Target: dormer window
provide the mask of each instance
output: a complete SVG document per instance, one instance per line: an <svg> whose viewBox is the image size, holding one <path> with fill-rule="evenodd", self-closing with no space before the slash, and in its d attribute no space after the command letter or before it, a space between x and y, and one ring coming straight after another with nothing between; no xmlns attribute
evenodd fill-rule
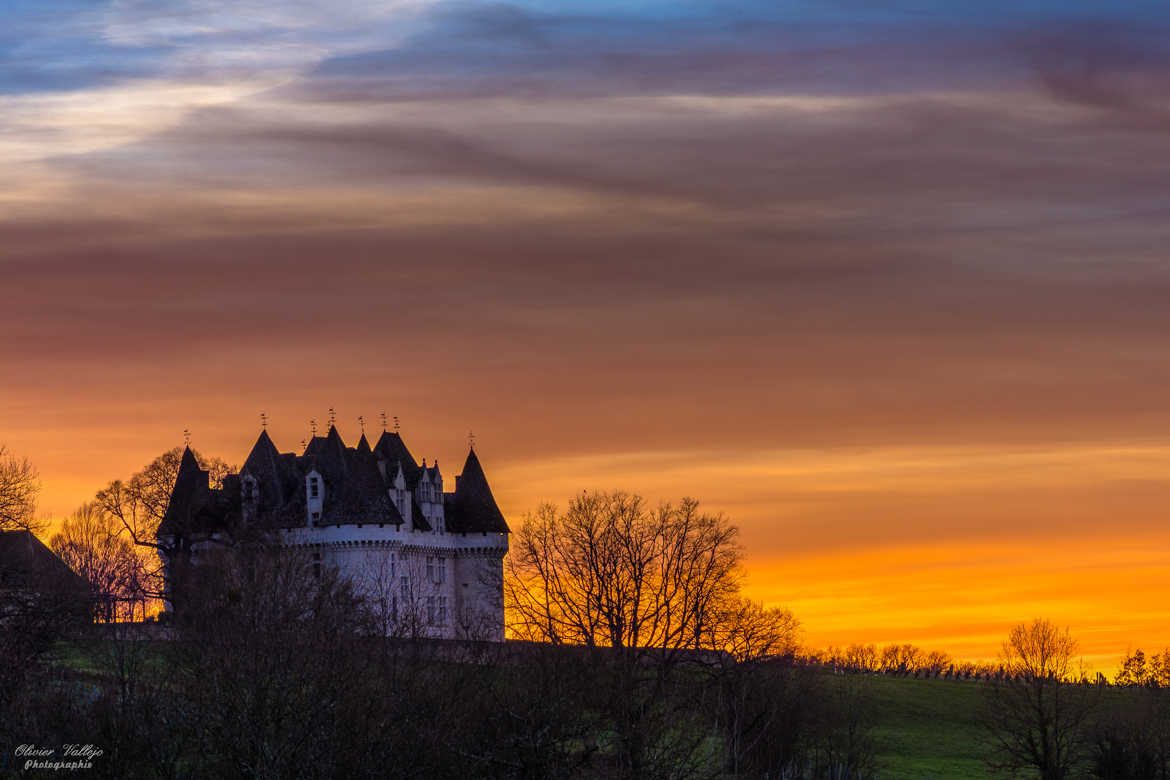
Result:
<svg viewBox="0 0 1170 780"><path fill-rule="evenodd" d="M320 489L319 478L315 477L310 477L309 482L309 486L310 498L319 498L320 494Z"/></svg>
<svg viewBox="0 0 1170 780"><path fill-rule="evenodd" d="M258 499L258 484L253 478L249 477L243 481L243 497L245 501L252 502L256 502Z"/></svg>

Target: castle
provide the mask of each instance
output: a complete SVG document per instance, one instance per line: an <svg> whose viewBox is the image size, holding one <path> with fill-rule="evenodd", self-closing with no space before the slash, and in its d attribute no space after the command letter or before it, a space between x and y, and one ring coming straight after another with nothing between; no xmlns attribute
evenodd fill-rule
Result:
<svg viewBox="0 0 1170 780"><path fill-rule="evenodd" d="M363 433L356 447L347 447L332 424L326 436L312 436L302 455L279 452L264 429L238 474L227 474L219 488L211 487L209 471L201 469L189 447L184 451L170 503L157 532L169 588L179 560L192 563L233 536L233 529L249 527L267 529L283 547L303 549L318 576L329 565L353 583L378 615L385 634L503 641L503 558L508 548L509 528L494 499L473 446L451 493L446 491L438 463L418 465L397 432L384 432L372 448Z"/></svg>

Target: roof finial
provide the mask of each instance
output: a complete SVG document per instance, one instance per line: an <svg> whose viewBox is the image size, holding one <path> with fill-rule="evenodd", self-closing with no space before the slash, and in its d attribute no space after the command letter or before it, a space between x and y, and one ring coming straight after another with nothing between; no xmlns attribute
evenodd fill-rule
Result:
<svg viewBox="0 0 1170 780"><path fill-rule="evenodd" d="M307 449L307 445L306 440L302 439L301 443L303 451Z"/></svg>
<svg viewBox="0 0 1170 780"><path fill-rule="evenodd" d="M358 419L362 434L364 437L365 429L365 425L364 416L359 415Z"/></svg>
<svg viewBox="0 0 1170 780"><path fill-rule="evenodd" d="M393 416L394 428L395 432L398 433L400 429L400 425L398 416Z"/></svg>
<svg viewBox="0 0 1170 780"><path fill-rule="evenodd" d="M469 430L468 438L469 448L472 451L474 451L475 439L475 434Z"/></svg>
<svg viewBox="0 0 1170 780"><path fill-rule="evenodd" d="M260 418L262 425L262 429L266 430L268 418L265 412L261 411L260 414Z"/></svg>
<svg viewBox="0 0 1170 780"><path fill-rule="evenodd" d="M329 422L331 428L335 427L335 422L336 416L334 408L330 406L329 410Z"/></svg>
<svg viewBox="0 0 1170 780"><path fill-rule="evenodd" d="M318 426L317 422L315 418L311 418L310 423L311 432L313 437L316 438L317 436L317 430Z"/></svg>
<svg viewBox="0 0 1170 780"><path fill-rule="evenodd" d="M191 440L191 433L189 429L185 428L183 432L184 436L185 446L189 448Z"/></svg>
<svg viewBox="0 0 1170 780"><path fill-rule="evenodd" d="M385 411L380 412L380 420L384 433L387 428L387 415Z"/></svg>

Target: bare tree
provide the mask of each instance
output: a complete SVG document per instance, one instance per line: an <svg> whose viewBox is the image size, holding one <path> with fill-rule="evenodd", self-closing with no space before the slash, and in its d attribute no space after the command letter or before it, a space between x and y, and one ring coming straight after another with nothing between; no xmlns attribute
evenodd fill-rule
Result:
<svg viewBox="0 0 1170 780"><path fill-rule="evenodd" d="M147 601L144 582L146 563L139 552L129 541L122 525L103 511L95 502L83 505L62 523L61 530L51 538L49 546L55 554L75 571L90 582L98 605L98 617L107 621L132 618L137 605L145 612Z"/></svg>
<svg viewBox="0 0 1170 780"><path fill-rule="evenodd" d="M884 672L903 674L918 670L922 664L923 656L921 649L914 645L908 644L892 644L883 648L881 654L881 668Z"/></svg>
<svg viewBox="0 0 1170 780"><path fill-rule="evenodd" d="M702 745L701 728L687 728L687 720L699 715L684 703L676 672L685 661L698 659L728 603L737 593L741 576L737 529L721 516L699 513L697 502L691 499L650 509L640 496L618 493L585 493L571 501L565 514L548 505L528 517L513 538L505 594L513 631L521 639L589 647L598 685L599 707L606 715L617 750L615 771L632 777L679 776L694 771Z"/></svg>
<svg viewBox="0 0 1170 780"><path fill-rule="evenodd" d="M867 672L877 671L880 667L880 659L876 645L871 643L867 645L857 644L852 644L843 652L842 659L847 667L856 671Z"/></svg>
<svg viewBox="0 0 1170 780"><path fill-rule="evenodd" d="M400 639L434 638L440 635L440 627L454 619L450 605L434 572L434 563L429 569L421 557L398 550L375 549L367 552L353 583L362 596L379 633L383 636Z"/></svg>
<svg viewBox="0 0 1170 780"><path fill-rule="evenodd" d="M704 665L711 678L717 709L716 722L724 736L724 760L727 771L736 776L746 767L761 769L759 751L762 742L775 741L777 730L791 730L791 724L786 717L792 685L790 670L797 647L799 622L789 609L770 607L738 596L726 602L716 620L711 622L706 646L715 650Z"/></svg>
<svg viewBox="0 0 1170 780"><path fill-rule="evenodd" d="M47 523L35 519L37 500L40 489L39 474L33 465L25 458L19 458L9 454L4 446L0 444L0 531L19 530L27 530L36 533L43 531Z"/></svg>
<svg viewBox="0 0 1170 780"><path fill-rule="evenodd" d="M162 565L156 552L167 552L155 537L155 533L166 514L182 460L183 449L176 447L160 455L127 480L114 480L96 494L95 503L106 514L120 523L136 546L154 550L144 571L144 582L151 597L162 597L164 593ZM193 451L199 466L210 473L210 487L216 488L222 485L222 479L234 469L220 458L208 458Z"/></svg>
<svg viewBox="0 0 1170 780"><path fill-rule="evenodd" d="M527 519L513 538L505 590L513 617L513 628L523 639L624 649L653 648L666 651L697 648L729 595L737 592L740 579L740 549L736 543L737 529L721 516L700 514L697 501L685 499L676 506L667 504L651 511L640 496L621 493L587 493L573 500L564 515L548 504Z"/></svg>
<svg viewBox="0 0 1170 780"><path fill-rule="evenodd" d="M1045 780L1060 780L1074 775L1084 758L1082 747L1083 730L1096 702L1095 692L1073 684L1074 660L1078 645L1068 632L1043 618L1013 627L1001 650L1002 679L993 679L988 686L983 721L996 753L991 762L997 767L1014 773L1024 769L1034 770Z"/></svg>

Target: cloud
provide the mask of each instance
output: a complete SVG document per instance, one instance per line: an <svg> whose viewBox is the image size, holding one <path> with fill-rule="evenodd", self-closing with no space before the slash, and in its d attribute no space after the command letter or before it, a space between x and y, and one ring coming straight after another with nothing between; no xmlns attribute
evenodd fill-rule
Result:
<svg viewBox="0 0 1170 780"><path fill-rule="evenodd" d="M735 17L709 29L691 19L636 20L611 39L594 40L604 17L447 5L391 53L335 59L291 84L191 110L178 123L127 143L53 158L52 169L72 182L72 200L33 219L10 221L5 264L22 292L8 303L27 325L8 353L26 362L91 365L102 354L130 345L128 361L182 354L217 354L225 366L254 367L295 347L324 359L339 343L374 356L386 353L379 317L388 316L394 348L450 389L452 403L471 376L491 386L529 383L520 393L554 419L575 408L606 409L626 422L620 433L580 429L576 447L617 447L623 437L675 446L684 435L675 421L699 415L708 441L762 441L781 435L807 444L1061 437L1068 427L1130 435L1162 420L1156 388L1170 369L1157 350L1169 270L1148 248L1165 239L1166 177L1147 163L1170 153L1164 133L1102 120L1096 107L1037 90L1031 71L1018 71L1019 35L958 32L951 67L974 75L946 89L924 89L923 70L950 38L911 49L894 63L918 62L898 91L860 91L847 82L834 94L791 94L770 56L796 57L800 37L777 21L737 41ZM904 29L835 38L835 56L861 74ZM533 66L547 89L537 94L511 88L522 75L517 62ZM394 90L413 73L424 74L415 93ZM37 310L55 308L54 325L37 325ZM986 66L969 51L1002 53ZM655 388L653 403L629 387ZM693 64L680 70L653 58ZM614 56L621 67L594 67Z"/></svg>

